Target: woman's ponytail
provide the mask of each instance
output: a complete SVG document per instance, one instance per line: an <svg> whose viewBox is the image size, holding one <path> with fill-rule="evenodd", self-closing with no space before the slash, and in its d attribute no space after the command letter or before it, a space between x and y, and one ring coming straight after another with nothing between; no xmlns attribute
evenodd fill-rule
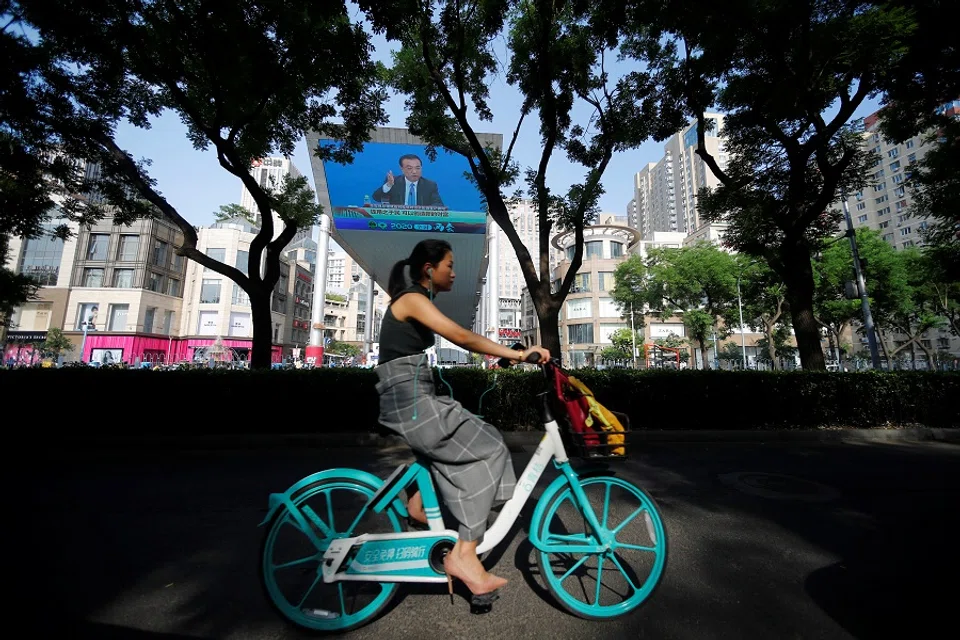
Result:
<svg viewBox="0 0 960 640"><path fill-rule="evenodd" d="M394 264L391 270L389 277L387 292L390 298L393 299L408 286L404 272L409 263L409 259L403 259Z"/></svg>

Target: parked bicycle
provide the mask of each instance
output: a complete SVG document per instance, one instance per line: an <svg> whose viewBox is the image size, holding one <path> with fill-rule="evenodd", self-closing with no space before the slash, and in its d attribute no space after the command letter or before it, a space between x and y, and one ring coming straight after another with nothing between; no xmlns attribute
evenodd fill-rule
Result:
<svg viewBox="0 0 960 640"><path fill-rule="evenodd" d="M362 470L339 467L306 476L282 493L270 494L259 568L264 589L277 612L297 626L323 632L342 632L373 621L388 605L401 583L447 583L442 560L457 540L457 530L446 527L429 469L416 462L400 466L385 480ZM545 434L517 483L513 497L506 502L476 551L482 555L504 541L550 462L561 474L547 487L535 505L528 536L536 552L539 570L550 592L565 610L584 619L607 620L627 614L646 601L662 578L667 558L667 539L663 521L653 500L639 487L610 473L605 445L584 444L582 435L560 427L555 416L566 422L548 390L537 395ZM401 493L413 484L420 490L429 524L428 531L405 531L408 514ZM477 614L489 611L492 603L475 595L471 610ZM573 468L567 448L576 456L591 454L586 466ZM547 381L557 363L552 361L541 366ZM534 352L529 363L540 359Z"/></svg>

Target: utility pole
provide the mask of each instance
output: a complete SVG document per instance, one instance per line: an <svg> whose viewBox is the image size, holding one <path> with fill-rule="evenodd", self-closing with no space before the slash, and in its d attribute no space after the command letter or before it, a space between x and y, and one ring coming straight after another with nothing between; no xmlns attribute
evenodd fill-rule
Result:
<svg viewBox="0 0 960 640"><path fill-rule="evenodd" d="M872 365L875 370L880 370L881 366L873 319L870 308L868 296L855 237L855 233L852 222L852 218L850 213L845 190L841 188L841 199L847 227L847 234L851 247L852 258L864 319L864 325L871 356Z"/></svg>
<svg viewBox="0 0 960 640"><path fill-rule="evenodd" d="M636 339L634 317L634 308L632 300L631 302L631 325L632 345L633 347L632 352L632 356L633 368L636 369L637 367L637 361L636 363L637 354Z"/></svg>

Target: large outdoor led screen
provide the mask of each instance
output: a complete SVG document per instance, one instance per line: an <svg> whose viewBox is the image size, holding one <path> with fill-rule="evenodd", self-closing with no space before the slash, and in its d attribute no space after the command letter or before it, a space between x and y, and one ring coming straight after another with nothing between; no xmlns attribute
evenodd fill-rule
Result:
<svg viewBox="0 0 960 640"><path fill-rule="evenodd" d="M438 150L435 162L428 159L424 145L384 143L368 143L351 164L343 165L328 162L324 164L334 223L338 231L355 230L442 234L484 234L486 217L478 190L466 177L470 165L462 156Z"/></svg>

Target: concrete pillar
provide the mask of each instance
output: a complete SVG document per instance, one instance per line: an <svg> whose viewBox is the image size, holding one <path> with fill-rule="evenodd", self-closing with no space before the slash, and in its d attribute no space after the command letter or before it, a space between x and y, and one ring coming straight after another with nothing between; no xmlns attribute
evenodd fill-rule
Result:
<svg viewBox="0 0 960 640"><path fill-rule="evenodd" d="M315 239L318 247L314 278L314 285L311 316L311 326L309 343L306 348L305 358L307 362L314 362L316 367L322 367L324 347L324 309L327 272L327 258L329 241L330 219L325 213L320 219L320 223L315 226L316 232Z"/></svg>
<svg viewBox="0 0 960 640"><path fill-rule="evenodd" d="M375 284L374 279L371 273L368 278L367 289L367 297L365 313L366 319L364 337L364 358L373 350L373 335L374 313L375 306L374 304Z"/></svg>
<svg viewBox="0 0 960 640"><path fill-rule="evenodd" d="M488 259L488 273L487 282L488 300L487 311L488 315L486 325L487 337L495 342L499 342L499 228L492 222Z"/></svg>

